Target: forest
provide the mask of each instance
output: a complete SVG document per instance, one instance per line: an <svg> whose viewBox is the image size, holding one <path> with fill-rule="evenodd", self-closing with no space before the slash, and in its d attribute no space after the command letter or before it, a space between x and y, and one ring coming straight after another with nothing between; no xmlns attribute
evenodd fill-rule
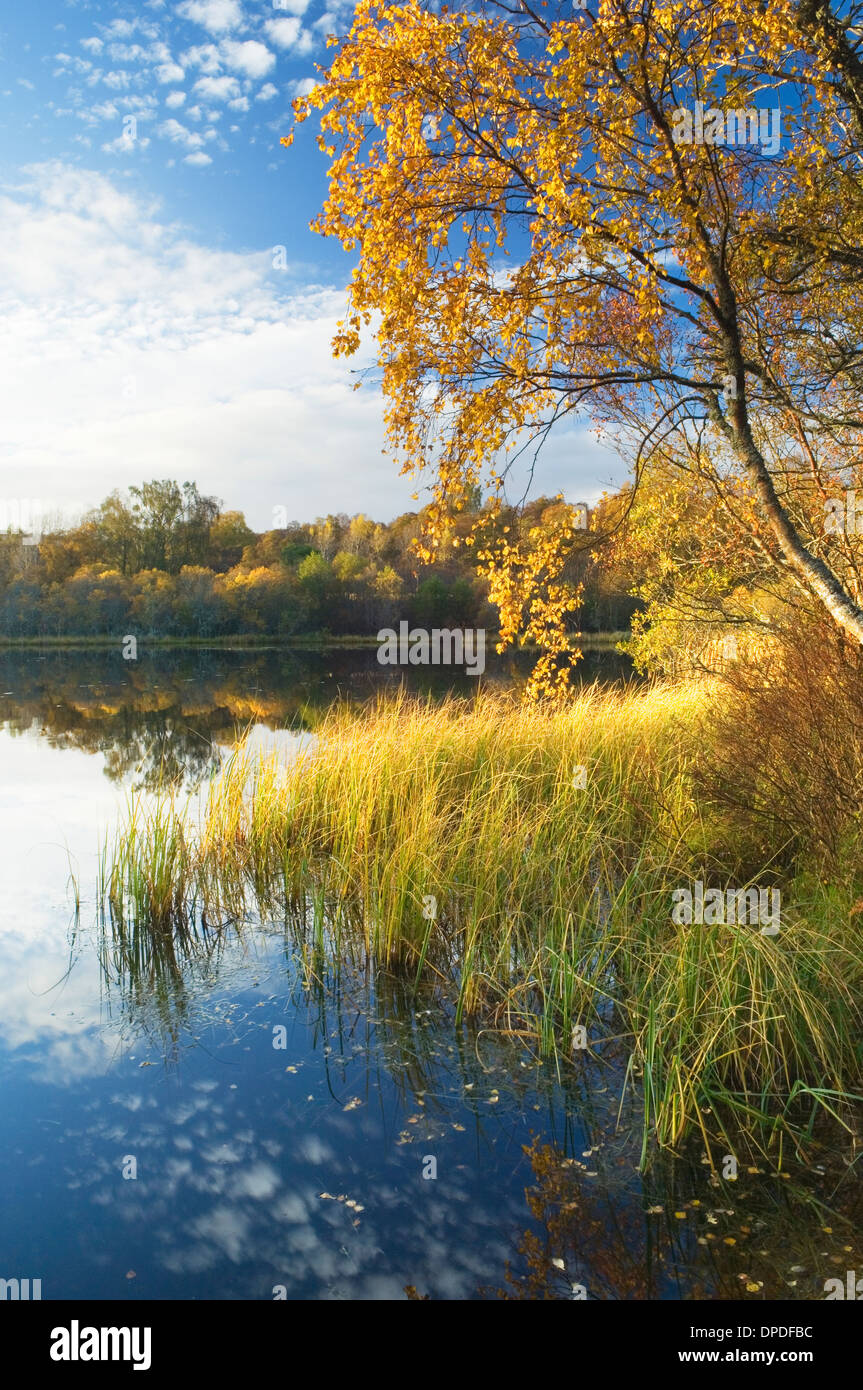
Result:
<svg viewBox="0 0 863 1390"><path fill-rule="evenodd" d="M419 558L415 544L424 524L423 511L406 513L387 523L341 513L254 533L239 510L224 510L220 499L200 494L196 483L154 480L110 496L71 527L54 526L35 538L10 527L0 538L0 639L108 637L129 633L155 639L208 638L239 635L291 636L374 636L380 628L405 617L424 627L456 625L498 629L497 609L489 601L487 580L477 572L476 551L467 541L483 510L476 494L439 558L432 565ZM579 626L588 631L624 631L637 605L624 585L584 549L573 553L569 577L574 586L584 585ZM488 518L489 530L541 527L561 505L560 499L539 498L517 516L511 508Z"/></svg>

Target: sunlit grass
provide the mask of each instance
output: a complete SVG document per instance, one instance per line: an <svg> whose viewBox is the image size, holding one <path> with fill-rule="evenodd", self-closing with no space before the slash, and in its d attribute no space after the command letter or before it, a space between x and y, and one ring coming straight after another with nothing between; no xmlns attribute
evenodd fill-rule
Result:
<svg viewBox="0 0 863 1390"><path fill-rule="evenodd" d="M690 775L702 701L719 696L709 686L689 684L641 689L585 688L566 709L539 711L505 697L431 703L402 696L381 699L361 712L337 707L325 718L315 743L294 760L256 754L241 743L215 781L193 833L170 798L147 811L136 802L105 871L104 894L117 918L163 931L172 923L187 931L195 900L212 916L240 916L254 905L265 914L311 921L318 944L361 951L380 968L449 982L460 1011L532 1041L538 1051L582 1064L586 1054L572 1048L573 1028L585 1028L590 1062L609 1060L643 1093L645 1123L661 1144L676 1144L693 1125L716 1132L718 1110L746 1125L777 1125L795 1101L837 1110L839 1095L861 1089L860 1037L863 964L858 932L849 933L841 889L822 901L817 886L795 903L793 887L784 891L782 930L777 938L761 937L757 926L676 926L671 919L672 890L700 877L725 886L715 824L696 800Z"/></svg>

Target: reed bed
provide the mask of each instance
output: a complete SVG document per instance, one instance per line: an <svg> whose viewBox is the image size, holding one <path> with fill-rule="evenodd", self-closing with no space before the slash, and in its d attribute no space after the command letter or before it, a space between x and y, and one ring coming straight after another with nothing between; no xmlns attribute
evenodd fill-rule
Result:
<svg viewBox="0 0 863 1390"><path fill-rule="evenodd" d="M586 687L563 709L542 711L499 696L436 703L392 695L361 709L333 708L313 744L294 761L255 755L241 742L217 778L193 828L170 801L145 815L134 807L104 874L113 913L163 931L172 920L188 931L190 904L197 902L212 919L237 919L250 911L310 924L317 941L407 977L439 979L457 995L458 1009L579 1065L611 1064L642 1097L646 1136L671 1145L723 1115L767 1133L825 1110L845 1121L849 1098L860 1091L863 951L847 920L855 885L831 889L829 908L817 885L795 905L793 884L784 890L782 931L771 939L751 925L678 926L671 919L672 891L698 877L725 887L716 826L693 792L692 769L704 699L721 697L702 682L642 689Z"/></svg>

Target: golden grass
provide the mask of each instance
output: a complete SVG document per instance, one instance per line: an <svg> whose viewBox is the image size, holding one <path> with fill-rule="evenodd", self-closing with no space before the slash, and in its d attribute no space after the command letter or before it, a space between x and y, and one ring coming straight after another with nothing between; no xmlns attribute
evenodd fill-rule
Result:
<svg viewBox="0 0 863 1390"><path fill-rule="evenodd" d="M861 1088L859 1038L863 992L863 952L841 916L811 898L806 915L786 892L779 937L761 937L757 926L676 926L671 919L672 890L702 876L722 887L721 867L704 850L717 836L692 792L691 769L703 701L718 697L713 687L702 683L621 689L587 687L564 709L543 711L503 697L439 703L392 696L362 710L332 709L319 729L317 741L292 763L279 756L259 757L241 743L212 786L199 826L179 832L167 813L149 829L133 821L116 853L112 882L115 911L153 917L197 895L211 916L241 914L250 895L262 913L308 921L333 950L361 948L378 967L446 980L457 991L459 1013L481 1013L495 1026L534 1040L539 1051L570 1055L574 1027L585 1028L590 1058L614 1058L643 1094L646 1125L662 1143L675 1144L709 1110L723 1105L745 1123L776 1125L796 1102L837 1110L837 1097ZM173 899L165 875L172 855L176 881Z"/></svg>

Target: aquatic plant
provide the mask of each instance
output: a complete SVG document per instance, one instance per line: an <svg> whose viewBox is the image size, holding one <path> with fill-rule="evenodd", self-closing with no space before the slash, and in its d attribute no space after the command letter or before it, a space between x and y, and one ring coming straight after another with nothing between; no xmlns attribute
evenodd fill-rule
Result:
<svg viewBox="0 0 863 1390"><path fill-rule="evenodd" d="M436 979L457 998L456 1018L474 1015L577 1067L615 1062L628 1085L640 1089L646 1135L673 1146L693 1127L715 1134L728 1121L773 1132L820 1110L842 1118L844 1099L861 1088L860 1028L863 993L863 946L847 926L855 882L830 887L801 878L783 887L782 930L770 937L748 922L679 924L672 919L673 894L694 879L731 886L738 855L695 792L692 776L704 699L722 694L704 684L583 689L568 706L542 709L491 695L435 703L401 696L381 698L360 710L337 707L323 720L315 743L290 761L239 745L214 781L193 834L170 800L145 814L138 802L121 834L105 880L111 905L156 930L188 921L189 903L197 900L212 917L257 914L291 923L320 950L362 952L368 962L413 980ZM762 883L777 881L769 865Z"/></svg>

